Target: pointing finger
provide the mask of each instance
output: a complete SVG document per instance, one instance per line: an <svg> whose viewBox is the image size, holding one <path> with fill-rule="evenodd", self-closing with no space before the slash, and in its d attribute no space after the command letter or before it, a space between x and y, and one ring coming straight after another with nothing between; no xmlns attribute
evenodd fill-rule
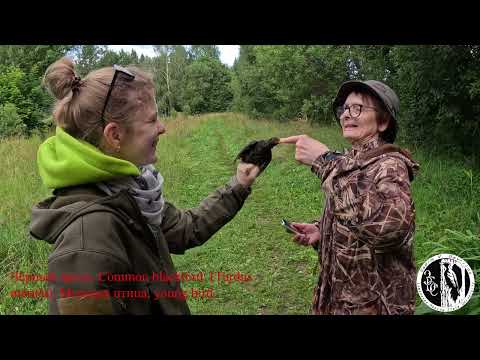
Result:
<svg viewBox="0 0 480 360"><path fill-rule="evenodd" d="M279 143L282 144L296 144L296 143L302 135L295 135L297 136L292 136L284 138L280 138Z"/></svg>

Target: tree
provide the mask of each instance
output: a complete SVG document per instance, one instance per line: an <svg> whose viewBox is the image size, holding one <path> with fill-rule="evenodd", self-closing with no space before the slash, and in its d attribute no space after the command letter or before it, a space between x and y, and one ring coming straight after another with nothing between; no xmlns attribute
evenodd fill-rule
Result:
<svg viewBox="0 0 480 360"><path fill-rule="evenodd" d="M25 130L25 126L19 114L15 105L11 103L5 103L4 105L0 105L0 139L4 137L14 136L23 134Z"/></svg>
<svg viewBox="0 0 480 360"><path fill-rule="evenodd" d="M220 60L220 51L218 46L214 45L191 45L188 51L188 56L190 61L198 60L199 59L205 57L216 59Z"/></svg>
<svg viewBox="0 0 480 360"><path fill-rule="evenodd" d="M122 49L118 52L108 49L102 55L97 62L94 67L96 69L100 68L105 67L113 66L114 64L123 66L134 65L139 65L145 62L145 57L139 58L136 52L132 49L130 53L127 52Z"/></svg>
<svg viewBox="0 0 480 360"><path fill-rule="evenodd" d="M181 101L183 90L185 71L188 61L188 55L185 47L178 45L155 45L154 48L157 55L154 59L152 68L156 85L157 99L159 109L168 116L174 110L182 110Z"/></svg>
<svg viewBox="0 0 480 360"><path fill-rule="evenodd" d="M234 76L232 84L234 94L233 109L245 111L252 116L262 116L282 120L293 119L299 116L306 118L312 121L323 121L331 118L330 102L338 86L341 81L348 79L347 56L345 48L334 46L306 46L302 45L288 46L245 46L241 45L239 60L234 65Z"/></svg>
<svg viewBox="0 0 480 360"><path fill-rule="evenodd" d="M438 46L396 46L391 52L391 60L395 67L394 86L401 100L401 130L406 138L428 146L437 146L444 150L457 148L463 152L474 154L480 145L480 118L479 93L480 76L478 72L480 61L476 47L465 45L448 46L444 45Z"/></svg>
<svg viewBox="0 0 480 360"><path fill-rule="evenodd" d="M189 113L196 114L210 112L219 112L228 110L233 96L231 90L230 85L231 77L229 69L217 59L209 57L203 57L189 64L186 69L183 99L184 109Z"/></svg>
<svg viewBox="0 0 480 360"><path fill-rule="evenodd" d="M42 76L49 65L57 60L69 52L76 48L74 45L2 45L0 48L0 64L5 65L12 65L19 68L26 73L32 73L36 77Z"/></svg>
<svg viewBox="0 0 480 360"><path fill-rule="evenodd" d="M44 118L48 116L53 100L41 86L41 81L47 67L73 49L74 45L6 45L0 47L0 73L2 74L3 90L0 96L0 101L3 105L9 102L15 105L18 113L25 126L24 128L27 133L36 128L42 127Z"/></svg>
<svg viewBox="0 0 480 360"><path fill-rule="evenodd" d="M99 67L99 64L107 52L108 51L107 46L103 45L82 45L75 48L72 52L76 65L76 69L80 76L83 77L93 70Z"/></svg>

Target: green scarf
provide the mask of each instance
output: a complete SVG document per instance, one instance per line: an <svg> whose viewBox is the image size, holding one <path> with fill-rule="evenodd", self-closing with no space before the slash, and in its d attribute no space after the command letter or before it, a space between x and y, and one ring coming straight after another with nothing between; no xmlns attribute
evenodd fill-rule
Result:
<svg viewBox="0 0 480 360"><path fill-rule="evenodd" d="M78 140L67 133L59 127L57 127L55 136L50 137L40 145L37 155L37 162L40 176L44 184L49 188L53 189L104 181L119 177L132 175L136 176L140 175L140 169L131 162L106 155L96 147L82 140Z"/></svg>

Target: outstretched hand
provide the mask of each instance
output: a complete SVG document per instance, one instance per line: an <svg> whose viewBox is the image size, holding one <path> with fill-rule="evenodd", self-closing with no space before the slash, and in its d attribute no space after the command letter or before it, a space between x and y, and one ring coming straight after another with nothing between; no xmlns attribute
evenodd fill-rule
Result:
<svg viewBox="0 0 480 360"><path fill-rule="evenodd" d="M306 165L311 166L316 159L321 155L330 150L322 143L306 135L297 135L284 138L280 138L279 143L282 144L295 144L296 148L295 159L301 163Z"/></svg>
<svg viewBox="0 0 480 360"><path fill-rule="evenodd" d="M260 168L256 165L248 163L242 162L240 162L237 167L237 169L236 176L240 184L241 184L246 187L250 187L254 182L256 178L259 174L260 172Z"/></svg>

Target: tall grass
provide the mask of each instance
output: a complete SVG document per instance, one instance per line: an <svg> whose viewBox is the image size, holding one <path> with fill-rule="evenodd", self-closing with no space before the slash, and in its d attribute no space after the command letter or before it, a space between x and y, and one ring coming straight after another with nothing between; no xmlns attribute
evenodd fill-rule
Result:
<svg viewBox="0 0 480 360"><path fill-rule="evenodd" d="M294 159L294 146L276 146L271 164L255 183L252 194L236 217L202 246L188 251L184 256L173 256L178 272L222 272L232 274L238 272L251 275L254 280L244 283L235 282L217 284L186 282L183 286L186 291L193 288L214 288L214 298L188 301L194 314L305 314L309 312L313 287L317 279L317 255L313 250L295 245L280 225L280 219L285 218L294 221L311 221L320 217L325 199L319 188L319 182L306 166L299 166ZM304 122L281 123L270 121L254 121L241 115L228 113L186 118L180 117L166 121L167 133L163 135L158 146L158 167L165 179L165 196L179 208L194 207L215 188L224 184L235 172L233 161L239 150L248 142L255 139L306 133L324 142L332 149L348 147L335 126L310 126ZM467 261L476 273L476 297L479 289L480 249L480 217L478 207L480 200L480 171L446 157L414 149L414 157L421 163L421 172L412 185L417 214L417 228L415 240L415 254L418 267L430 256L445 252L459 255ZM24 287L10 280L9 273L16 271L41 274L48 272L46 264L50 246L43 242L30 239L27 232L31 206L49 195L49 191L41 184L35 164L36 151L41 141L40 137L27 140L15 139L4 141L0 144L0 160L5 173L0 179L0 314L46 314L47 300L12 299L9 291ZM475 299L467 312L480 308ZM419 312L428 312L419 305ZM38 283L27 288L39 288Z"/></svg>

